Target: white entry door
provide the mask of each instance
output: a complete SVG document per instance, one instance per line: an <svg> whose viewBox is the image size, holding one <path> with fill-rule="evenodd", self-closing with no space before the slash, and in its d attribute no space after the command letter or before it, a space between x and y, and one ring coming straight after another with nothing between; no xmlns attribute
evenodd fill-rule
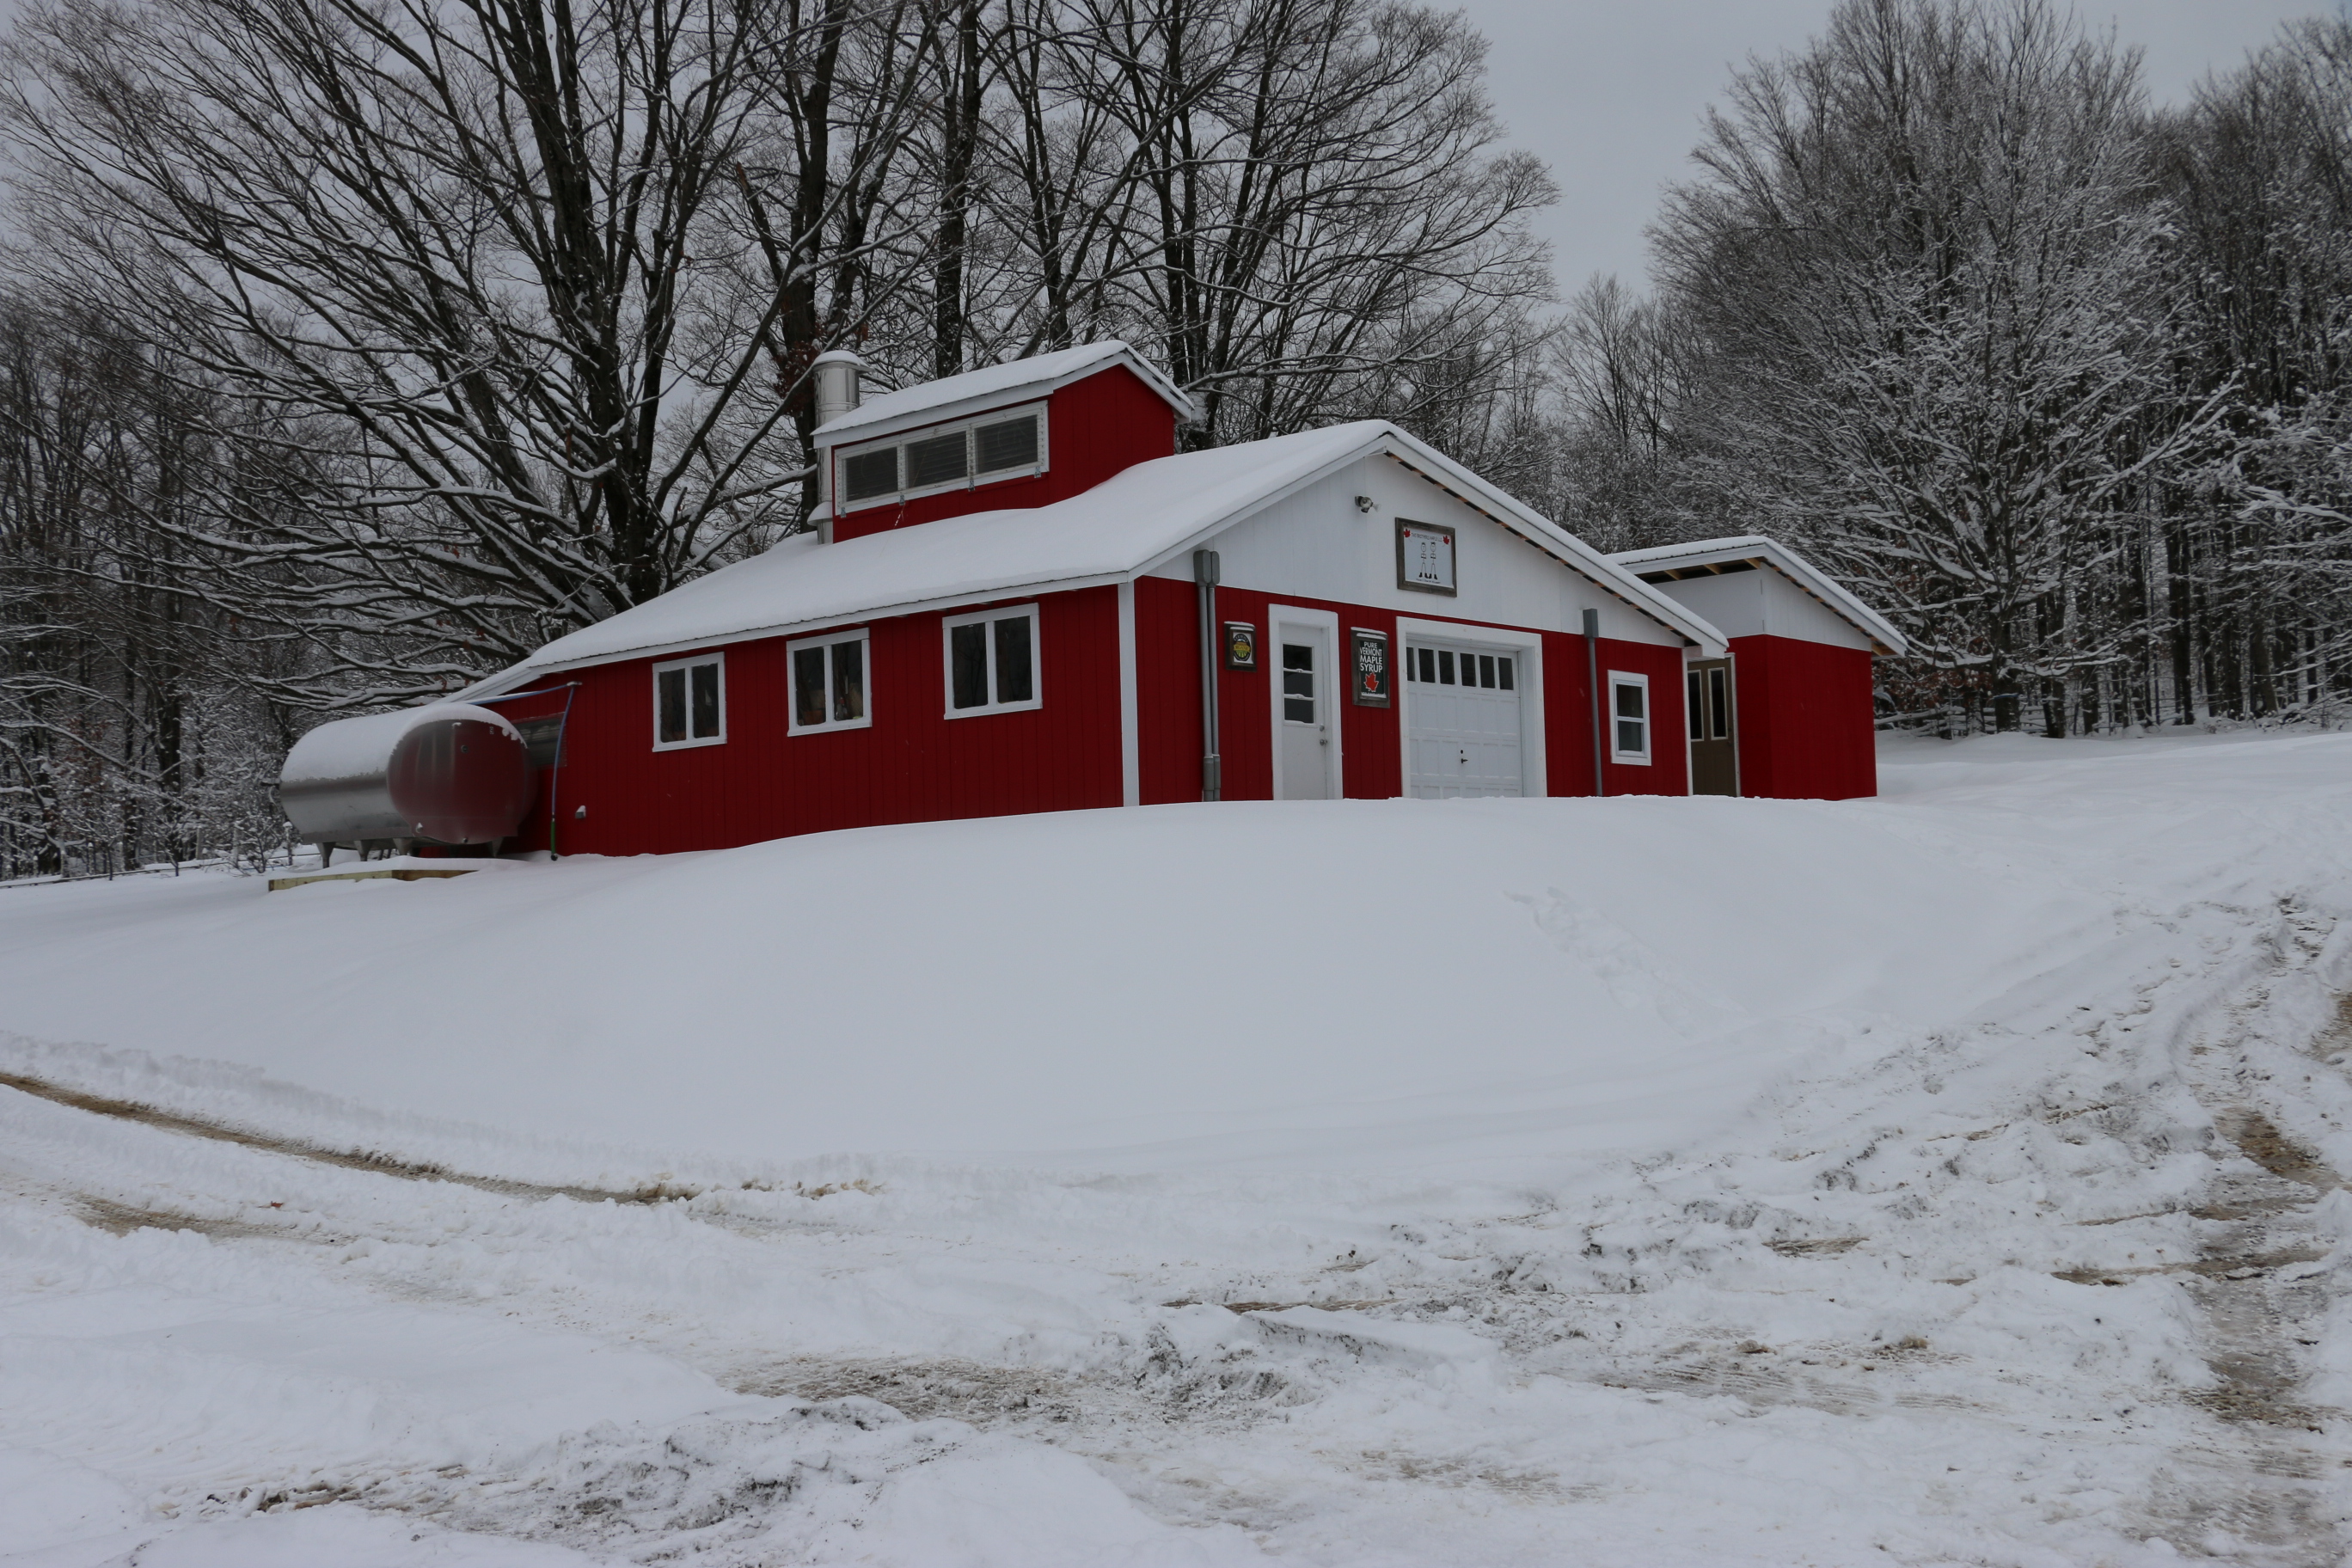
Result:
<svg viewBox="0 0 2352 1568"><path fill-rule="evenodd" d="M1518 796L1524 793L1522 699L1526 686L1516 651L1416 639L1407 646L1405 667L1412 793L1415 797Z"/></svg>
<svg viewBox="0 0 2352 1568"><path fill-rule="evenodd" d="M1334 730L1338 716L1332 701L1339 689L1329 627L1277 621L1275 645L1278 682L1276 730L1276 797L1284 800L1333 798Z"/></svg>

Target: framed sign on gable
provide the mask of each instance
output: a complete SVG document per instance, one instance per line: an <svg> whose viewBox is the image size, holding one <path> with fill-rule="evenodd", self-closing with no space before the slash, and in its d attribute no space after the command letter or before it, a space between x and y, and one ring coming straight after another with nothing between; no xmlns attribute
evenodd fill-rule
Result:
<svg viewBox="0 0 2352 1568"><path fill-rule="evenodd" d="M1399 588L1451 596L1456 594L1455 558L1455 530L1451 526L1399 520L1396 525L1398 583Z"/></svg>

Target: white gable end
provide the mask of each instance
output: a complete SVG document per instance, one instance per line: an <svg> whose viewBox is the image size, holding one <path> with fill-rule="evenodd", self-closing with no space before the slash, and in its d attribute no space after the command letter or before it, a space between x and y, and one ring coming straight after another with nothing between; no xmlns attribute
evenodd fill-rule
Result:
<svg viewBox="0 0 2352 1568"><path fill-rule="evenodd" d="M1407 616L1577 633L1587 606L1600 610L1601 636L1628 642L1682 647L1683 637L1391 458L1371 453L1214 535L1206 544L1219 552L1223 583L1280 596L1339 601ZM1442 525L1454 530L1456 593L1451 596L1399 587L1395 539L1402 520ZM1150 574L1190 583L1193 568L1188 553L1162 563ZM1360 495L1373 502L1369 513L1358 504Z"/></svg>

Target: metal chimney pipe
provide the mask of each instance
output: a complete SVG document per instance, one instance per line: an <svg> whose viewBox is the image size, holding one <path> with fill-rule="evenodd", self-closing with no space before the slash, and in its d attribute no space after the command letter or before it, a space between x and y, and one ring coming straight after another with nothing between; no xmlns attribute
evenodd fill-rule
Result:
<svg viewBox="0 0 2352 1568"><path fill-rule="evenodd" d="M834 350L817 356L812 364L816 421L819 427L858 408L860 401L860 375L864 363L856 353L844 350Z"/></svg>

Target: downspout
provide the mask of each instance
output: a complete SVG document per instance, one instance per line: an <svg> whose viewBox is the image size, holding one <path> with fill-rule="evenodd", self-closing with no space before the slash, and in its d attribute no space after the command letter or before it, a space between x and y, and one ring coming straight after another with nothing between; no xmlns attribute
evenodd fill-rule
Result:
<svg viewBox="0 0 2352 1568"><path fill-rule="evenodd" d="M561 859L558 827L558 790L563 761L569 713L580 682L569 682L565 689L565 703L558 722L554 758L549 774L549 855L551 862Z"/></svg>
<svg viewBox="0 0 2352 1568"><path fill-rule="evenodd" d="M1202 800L1211 803L1221 800L1221 772L1219 711L1217 683L1218 645L1215 624L1215 588L1220 577L1220 559L1217 552L1200 548L1193 552L1198 605L1202 703L1202 710L1203 742Z"/></svg>
<svg viewBox="0 0 2352 1568"><path fill-rule="evenodd" d="M1589 688L1591 695L1593 757L1593 795L1605 795L1603 767L1606 721L1603 713L1604 695L1601 688L1598 651L1600 616L1597 608L1588 607L1582 611L1582 628L1587 652Z"/></svg>

